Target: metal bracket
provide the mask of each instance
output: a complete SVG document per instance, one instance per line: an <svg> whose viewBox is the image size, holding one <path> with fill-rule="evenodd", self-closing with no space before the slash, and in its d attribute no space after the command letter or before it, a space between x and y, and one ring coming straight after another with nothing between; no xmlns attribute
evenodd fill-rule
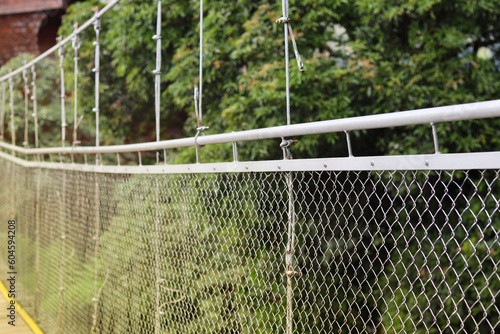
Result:
<svg viewBox="0 0 500 334"><path fill-rule="evenodd" d="M290 18L288 17L282 17L278 18L275 22L279 24L289 23L290 22Z"/></svg>
<svg viewBox="0 0 500 334"><path fill-rule="evenodd" d="M200 133L204 133L205 129L206 130L210 128L207 126L201 126L197 128L197 132L194 139L195 143L195 146L198 148L203 146L204 145L199 145L197 142L198 137Z"/></svg>
<svg viewBox="0 0 500 334"><path fill-rule="evenodd" d="M282 143L281 141L280 146L283 150L283 159L286 160L292 160L293 158L291 153L290 148L295 145L298 141L296 140L282 138Z"/></svg>

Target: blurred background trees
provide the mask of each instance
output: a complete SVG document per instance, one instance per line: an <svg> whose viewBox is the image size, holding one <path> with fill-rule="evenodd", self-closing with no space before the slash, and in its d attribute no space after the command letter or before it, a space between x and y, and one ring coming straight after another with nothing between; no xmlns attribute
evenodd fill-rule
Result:
<svg viewBox="0 0 500 334"><path fill-rule="evenodd" d="M299 73L294 58L290 61L292 123L298 123L495 99L500 85L499 31L496 27L500 17L499 1L459 1L443 0L413 1L389 1L297 0L290 3L290 17L306 72ZM274 21L281 16L281 2L255 1L212 1L205 7L204 36L204 79L203 102L204 125L211 126L207 133L229 132L286 124L283 27ZM125 0L103 19L101 37L101 123L103 144L154 141L154 92L155 44L156 6L154 2ZM163 1L161 100L161 140L195 135L193 88L198 84L198 53L199 1ZM433 151L429 125L406 128L353 133L354 155L394 153L427 153ZM493 149L498 146L497 120L438 125L443 152ZM82 125L82 144L93 144L93 93L94 31L88 28L83 35L80 53L80 91L79 108L85 116ZM302 137L294 148L295 157L339 156L347 153L342 133ZM73 3L64 17L59 33L64 36L93 15L93 10L106 4L98 0ZM241 159L281 158L279 141L270 140L256 143L241 143ZM204 148L201 153L202 161L230 160L230 151L224 145ZM65 51L68 103L72 103L71 97L73 50L69 47ZM194 161L194 149L185 149L170 157L177 162ZM54 69L54 81L59 80ZM480 128L487 130L477 135Z"/></svg>
<svg viewBox="0 0 500 334"><path fill-rule="evenodd" d="M298 72L294 59L290 60L291 80L291 111L293 123L306 122L486 100L497 98L500 85L499 32L499 1L382 1L300 0L291 2L290 17L305 66L305 73ZM281 2L239 1L235 3L212 1L206 6L204 29L204 79L203 102L204 124L210 126L208 133L227 132L286 124L283 27L274 21L281 16ZM102 68L103 127L109 131L103 138L106 143L150 141L154 139L154 99L152 70L155 66L155 44L152 40L156 19L155 3L124 1L103 22L102 42L103 54ZM193 88L198 84L198 41L199 1L169 1L163 3L162 48L162 105L161 139L195 135ZM429 127L423 126L387 131L375 131L377 142L367 139L365 132L354 133L354 154L416 152L433 152ZM499 139L495 121L478 121L452 132L449 125L439 126L444 151L467 151L495 147ZM342 134L303 137L293 149L296 157L344 155L346 151ZM89 29L83 38L82 63L88 64L82 73L83 96L92 96L93 31ZM82 22L92 15L91 9L103 4L94 0L74 4L64 18L60 34L69 34L75 22ZM280 158L278 141L266 141L253 144L242 144L241 154L244 159ZM202 161L229 159L230 150L219 147L209 147L202 150ZM184 150L176 157L182 161L194 161L194 150ZM81 99L82 110L92 110L92 99ZM482 135L474 134L480 127L488 127Z"/></svg>

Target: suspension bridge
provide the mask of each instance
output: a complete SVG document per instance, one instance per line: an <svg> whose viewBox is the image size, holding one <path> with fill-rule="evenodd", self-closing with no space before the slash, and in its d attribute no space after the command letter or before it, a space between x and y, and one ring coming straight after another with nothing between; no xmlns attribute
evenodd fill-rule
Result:
<svg viewBox="0 0 500 334"><path fill-rule="evenodd" d="M500 117L500 100L297 124L290 123L289 39L300 71L304 69L288 15L288 1L283 1L283 14L276 22L284 27L287 123L276 127L210 134L203 122L203 0L200 5L199 83L194 94L197 125L196 136L165 141L160 137L162 20L162 1L156 1L157 25L151 35L156 47L156 66L154 74L156 140L152 142L102 146L99 133L100 93L101 21L121 0L113 0L46 52L1 77L0 206L0 268L7 295L13 287L16 297L5 295L4 310L13 300L16 306L16 328L8 325L8 317L2 317L0 328L21 334L27 325L36 333L397 333L496 333L500 325L498 301L500 246L500 152L442 153L437 128L439 124ZM74 102L72 146L67 144L66 98L64 48L74 49L73 99L78 99L78 54L82 32L94 29L95 145L81 146L77 131L82 115ZM426 125L434 144L434 153L384 156L354 156L350 134L356 131L409 126ZM60 59L61 147L40 147L37 101L38 66L47 58ZM346 157L292 159L294 138L324 133L344 133L348 153ZM279 140L284 159L265 161L242 161L239 156L239 143L268 139ZM203 162L198 153L204 146L232 144L232 162ZM169 149L196 148L196 164L169 164L167 158ZM137 161L125 165L123 156L132 153ZM149 151L155 158L151 164L142 159ZM24 114L14 113L16 108L23 108ZM22 144L16 139L23 130ZM14 89L17 81L24 89Z"/></svg>

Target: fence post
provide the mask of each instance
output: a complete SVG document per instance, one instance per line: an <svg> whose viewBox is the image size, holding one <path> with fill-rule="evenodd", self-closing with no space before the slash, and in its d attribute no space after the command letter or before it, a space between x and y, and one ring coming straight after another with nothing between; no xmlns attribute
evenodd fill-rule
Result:
<svg viewBox="0 0 500 334"><path fill-rule="evenodd" d="M64 286L65 282L64 281L66 261L66 206L65 200L66 184L66 171L62 171L63 175L62 186L62 191L59 197L60 203L60 227L61 249L61 258L59 274L59 303L58 322L58 326L57 333L63 334L65 331L65 325L64 302L64 294L65 290Z"/></svg>
<svg viewBox="0 0 500 334"><path fill-rule="evenodd" d="M34 117L34 122L35 142L35 148L38 148L39 144L38 139L39 141L38 134L38 118L37 109L36 88L36 78L37 76L36 69L35 65L32 65L31 69L32 75L32 94L31 98L33 102L33 112L32 116ZM38 154L37 157L39 158Z"/></svg>
<svg viewBox="0 0 500 334"><path fill-rule="evenodd" d="M22 71L22 76L24 84L24 92L25 112L24 118L25 123L24 136L23 146L26 147L28 146L28 108L29 106L28 97L30 93L28 85L28 72L27 68ZM25 59L24 64L25 66L27 62Z"/></svg>
<svg viewBox="0 0 500 334"><path fill-rule="evenodd" d="M72 45L74 52L74 94L73 105L74 113L73 136L73 146L76 146L78 144L77 137L77 129L79 122L77 118L78 98L78 59L79 61L78 52L81 44L80 39L77 33L72 40ZM79 25L75 24L75 29L77 29Z"/></svg>
<svg viewBox="0 0 500 334"><path fill-rule="evenodd" d="M95 216L96 220L95 229L95 233L93 239L95 243L94 252L95 261L94 284L94 297L92 300L94 304L94 312L92 316L92 324L91 333L98 333L97 328L97 319L98 307L100 291L98 287L98 263L99 241L100 213L100 189L99 184L98 175L95 175Z"/></svg>
<svg viewBox="0 0 500 334"><path fill-rule="evenodd" d="M93 109L96 115L96 147L100 147L99 126L99 107L100 109L99 102L100 98L99 93L100 68L100 38L101 22L98 16L94 22L94 28L96 35L96 39L94 43L95 49L95 66L92 71L95 73L95 106ZM101 158L98 153L96 156L96 165L101 165ZM96 15L99 13L96 11Z"/></svg>
<svg viewBox="0 0 500 334"><path fill-rule="evenodd" d="M156 34L151 38L156 41L156 67L153 72L155 76L155 119L156 137L156 141L160 141L160 105L161 83L161 77L160 79L161 71L161 17L161 0L157 0L157 19ZM159 164L159 151L157 151L156 156L157 164Z"/></svg>
<svg viewBox="0 0 500 334"><path fill-rule="evenodd" d="M8 80L9 85L10 101L10 106L11 114L10 118L11 128L11 144L14 145L16 140L15 137L15 133L14 112L14 104L13 83L13 78L11 75ZM11 154L15 156L15 152L13 149ZM13 70L9 69L9 73L13 72L11 71Z"/></svg>
<svg viewBox="0 0 500 334"><path fill-rule="evenodd" d="M65 89L64 66L64 49L62 44L58 50L59 59L60 75L60 84L61 92L60 90L61 110L61 127L62 143L62 147L65 147L66 124L65 101ZM62 41L62 36L59 36L57 40Z"/></svg>

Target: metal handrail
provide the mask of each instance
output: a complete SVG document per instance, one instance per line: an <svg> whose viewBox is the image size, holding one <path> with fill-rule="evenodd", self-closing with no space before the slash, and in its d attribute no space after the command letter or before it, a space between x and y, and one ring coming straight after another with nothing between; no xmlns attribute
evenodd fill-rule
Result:
<svg viewBox="0 0 500 334"><path fill-rule="evenodd" d="M439 123L496 117L500 117L500 99L491 101L480 102L448 106L437 107L365 116L297 124L250 130L235 132L153 142L121 145L76 147L32 148L24 148L1 142L0 147L28 155L51 154L94 154L148 151L210 145L267 139L349 131L385 128L434 123Z"/></svg>

